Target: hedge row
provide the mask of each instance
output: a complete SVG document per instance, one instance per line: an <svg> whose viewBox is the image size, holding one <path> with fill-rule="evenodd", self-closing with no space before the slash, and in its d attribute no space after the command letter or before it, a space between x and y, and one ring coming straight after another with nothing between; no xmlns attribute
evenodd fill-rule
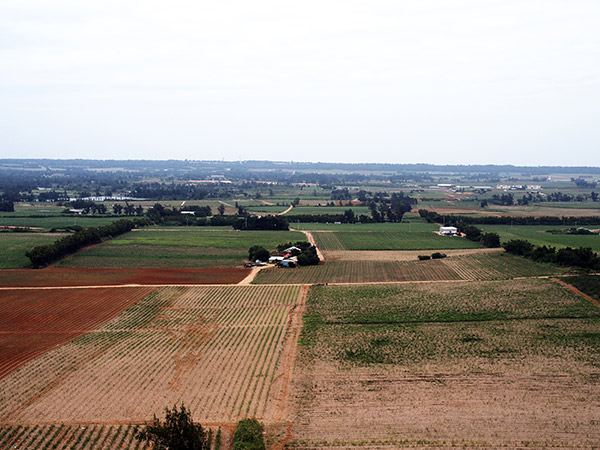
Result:
<svg viewBox="0 0 600 450"><path fill-rule="evenodd" d="M533 260L543 262L548 262L564 266L581 268L595 270L600 270L600 258L597 253L593 252L591 248L573 248L569 247L557 249L555 247L543 246L537 246L526 240L519 239L506 242L503 246L507 252L517 255L526 257Z"/></svg>
<svg viewBox="0 0 600 450"><path fill-rule="evenodd" d="M148 221L144 219L122 219L108 225L86 228L73 234L59 239L52 244L36 246L25 254L31 261L32 266L36 268L43 267L64 257L75 252L84 247L102 242L102 241L125 233L135 228L148 225Z"/></svg>

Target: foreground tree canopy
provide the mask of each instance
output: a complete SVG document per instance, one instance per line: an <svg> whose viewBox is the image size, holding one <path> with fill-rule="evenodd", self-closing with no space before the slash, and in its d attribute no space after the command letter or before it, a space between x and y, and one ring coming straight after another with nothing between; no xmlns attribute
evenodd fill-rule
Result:
<svg viewBox="0 0 600 450"><path fill-rule="evenodd" d="M193 423L190 411L182 404L179 410L175 404L172 409L165 408L166 416L164 423L155 416L152 422L145 427L146 428L137 432L136 436L139 440L146 441L153 444L153 449L158 450L197 450L208 449L210 445L207 434L201 425Z"/></svg>

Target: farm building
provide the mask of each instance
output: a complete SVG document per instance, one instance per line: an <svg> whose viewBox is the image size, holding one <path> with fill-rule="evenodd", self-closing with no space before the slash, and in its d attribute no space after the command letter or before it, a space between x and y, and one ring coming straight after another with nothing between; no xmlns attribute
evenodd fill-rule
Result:
<svg viewBox="0 0 600 450"><path fill-rule="evenodd" d="M448 235L452 236L457 234L458 231L456 227L450 227L452 226L445 227L447 226L443 226L439 228L439 233L442 235Z"/></svg>
<svg viewBox="0 0 600 450"><path fill-rule="evenodd" d="M286 258L283 256L271 256L268 261L270 263L278 263L284 260Z"/></svg>

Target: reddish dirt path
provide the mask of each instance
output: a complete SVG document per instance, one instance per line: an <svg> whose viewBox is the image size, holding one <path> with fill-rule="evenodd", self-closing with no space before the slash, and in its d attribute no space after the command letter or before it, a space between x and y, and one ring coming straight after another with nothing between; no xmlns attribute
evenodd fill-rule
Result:
<svg viewBox="0 0 600 450"><path fill-rule="evenodd" d="M555 278L551 278L551 280L567 288L573 292L581 296L590 302L598 306L600 306L600 302L593 298L587 294L581 291L575 287L567 283L562 280Z"/></svg>

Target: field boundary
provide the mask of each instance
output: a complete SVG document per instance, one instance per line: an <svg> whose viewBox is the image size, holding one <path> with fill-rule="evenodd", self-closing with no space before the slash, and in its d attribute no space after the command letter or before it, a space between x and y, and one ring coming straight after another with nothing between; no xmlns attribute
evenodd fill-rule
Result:
<svg viewBox="0 0 600 450"><path fill-rule="evenodd" d="M587 294L583 292L574 286L565 282L565 281L561 280L557 278L551 278L551 280L565 287L575 293L581 296L590 302L600 307L600 302Z"/></svg>

